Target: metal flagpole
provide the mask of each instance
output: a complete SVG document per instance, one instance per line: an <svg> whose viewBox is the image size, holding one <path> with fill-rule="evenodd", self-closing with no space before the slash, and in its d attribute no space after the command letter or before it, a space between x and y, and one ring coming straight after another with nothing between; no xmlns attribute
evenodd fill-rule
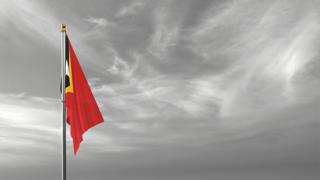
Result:
<svg viewBox="0 0 320 180"><path fill-rule="evenodd" d="M66 63L66 54L65 50L66 40L66 26L65 24L61 24L61 75L62 79L61 92L62 112L62 180L66 180L66 116L65 97L65 83Z"/></svg>

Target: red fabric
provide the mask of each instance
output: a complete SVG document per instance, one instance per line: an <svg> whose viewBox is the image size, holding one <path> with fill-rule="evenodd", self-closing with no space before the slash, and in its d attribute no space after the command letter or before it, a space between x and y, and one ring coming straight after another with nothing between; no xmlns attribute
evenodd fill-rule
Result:
<svg viewBox="0 0 320 180"><path fill-rule="evenodd" d="M73 138L74 154L76 154L83 139L82 136L88 129L104 121L101 113L98 107L87 81L79 63L75 53L69 40L69 47L70 55L69 59L71 65L73 86L73 93L69 92L66 93L66 111L67 121L70 125L71 138Z"/></svg>

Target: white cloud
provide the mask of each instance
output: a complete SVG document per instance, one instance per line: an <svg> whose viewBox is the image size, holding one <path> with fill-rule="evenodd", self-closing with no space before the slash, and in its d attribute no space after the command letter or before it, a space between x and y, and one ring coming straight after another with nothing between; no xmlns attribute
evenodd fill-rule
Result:
<svg viewBox="0 0 320 180"><path fill-rule="evenodd" d="M109 68L108 69L109 72L113 74L124 74L126 76L130 76L131 73L129 71L129 65L123 60L119 57L118 56L114 56L114 61L113 65Z"/></svg>
<svg viewBox="0 0 320 180"><path fill-rule="evenodd" d="M93 70L102 73L107 73L116 79L109 83L109 77L100 77L92 80L97 101L103 105L101 109L105 115L106 122L86 135L81 151L93 153L89 156L95 156L95 152L102 153L129 152L139 150L149 150L160 143L162 148L174 153L173 146L180 150L186 147L200 147L200 151L209 151L209 157L220 155L215 149L222 149L224 157L235 152L234 158L240 154L237 150L248 145L248 153L255 152L257 147L275 154L278 148L298 147L302 140L296 140L290 136L292 132L299 131L306 137L310 136L308 127L314 123L317 110L302 107L306 104L294 103L288 100L296 95L290 93L289 89L294 90L298 85L293 81L315 54L316 40L319 29L315 17L310 16L296 20L282 26L283 19L277 19L281 16L270 17L271 11L263 12L258 3L250 4L250 0L244 3L232 1L224 6L209 8L191 30L182 29L185 19L176 19L172 10L161 7L151 14L154 20L153 26L154 30L148 42L141 42L149 45L145 51L137 53L135 48L129 49L135 53L122 52L121 43L117 44L121 39L115 34L114 44L100 39L106 34L103 28L110 25L107 19L90 17L84 20L96 26L87 32L81 31L75 26L70 32L76 49L88 59L92 60L98 66ZM60 109L58 100L47 98L34 98L21 94L16 96L0 95L0 127L4 127L0 134L0 154L5 153L7 158L2 162L6 163L11 161L13 165L19 164L20 157L26 162L38 156L33 151L43 152L45 156L56 153L60 132ZM39 29L33 29L32 24L44 23L42 18L32 17L43 13L52 17L48 8L37 10L38 5L33 6L26 2L26 7L3 1L4 5L0 7L0 20L8 20L12 13L6 10L11 8L23 11L13 16L30 30L29 34L36 34ZM187 55L185 61L176 61L170 52L171 48L185 46L191 47L194 52L201 57L194 65L199 74L195 75L185 69L169 74L157 70L158 62L154 64L155 59L162 58L168 65L185 66L189 60ZM84 44L95 37L112 51L106 56L99 56L100 51ZM137 5L133 3L119 11L118 16L124 17L138 13L145 5ZM17 148L24 149L27 155L11 151ZM283 12L276 4L273 8L278 12ZM179 38L183 38L185 45L179 44ZM296 154L304 154L292 148ZM215 15L217 8L222 10ZM319 106L305 103L311 107ZM81 62L86 60L79 56ZM223 152L230 149L229 154ZM130 37L132 32L126 32ZM201 69L207 63L208 67ZM226 66L219 67L220 63Z"/></svg>
<svg viewBox="0 0 320 180"><path fill-rule="evenodd" d="M84 20L95 25L99 27L103 27L112 26L115 24L111 22L104 18L98 18L91 17L84 19Z"/></svg>
<svg viewBox="0 0 320 180"><path fill-rule="evenodd" d="M61 37L60 36L60 24L65 22L67 25L67 29L71 42L73 42L73 46L82 62L90 62L89 66L93 66L97 69L102 70L102 66L96 61L101 59L101 52L100 52L86 43L88 39L95 37L101 39L106 37L105 33L102 28L93 28L89 30L82 30L77 23L73 23L80 20L79 19L59 18L55 15L56 12L43 4L39 1L35 0L36 1L13 0L13 1L0 0L0 25L4 28L11 28L10 24L14 24L14 28L18 27L17 30L30 37L35 41L54 47L56 50L60 48ZM90 17L84 20L97 25L95 27L113 26L114 24L106 19ZM10 30L8 29L4 35L9 37ZM11 35L10 38L15 38L15 35ZM99 63L104 63L102 59ZM67 23L66 21L65 19L69 19Z"/></svg>
<svg viewBox="0 0 320 180"><path fill-rule="evenodd" d="M59 47L59 41L56 39L60 39L59 34L59 26L61 22L51 14L45 7L34 1L30 1L18 0L11 1L1 0L0 3L1 4L0 11L0 18L1 19L0 25L5 26L9 23L12 23L19 27L19 30L32 37L35 37L35 33L38 39L40 37L44 39L50 42L50 44L56 47Z"/></svg>
<svg viewBox="0 0 320 180"><path fill-rule="evenodd" d="M54 149L60 132L59 127L61 123L59 109L59 101L51 98L36 98L23 95L16 95L0 94L0 110L1 108L0 117L1 121L0 126L2 130L0 133L0 141L1 143L0 152L7 152L9 155L4 159L11 162L9 164L16 164L16 160L20 161L20 157L29 161L37 162L42 160L32 157L37 150L39 154L46 153L55 154ZM14 149L18 149L22 151L10 151L8 153L7 150L12 150ZM0 164L4 162L1 160Z"/></svg>
<svg viewBox="0 0 320 180"><path fill-rule="evenodd" d="M127 6L122 7L116 15L117 17L121 17L133 15L135 14L145 6L145 4L141 1L134 1L134 2L130 4Z"/></svg>
<svg viewBox="0 0 320 180"><path fill-rule="evenodd" d="M295 103L296 98L294 93L299 87L293 82L296 75L303 70L305 65L315 57L317 53L313 48L317 43L317 37L319 34L319 28L318 21L315 14L311 11L300 11L296 14L291 13L297 11L297 6L280 2L258 2L250 1L226 3L221 6L224 8L213 7L203 13L203 20L196 26L192 28L191 36L186 38L192 41L192 48L195 53L204 58L206 62L219 62L227 58L226 63L228 63L219 74L206 75L195 81L209 83L211 98L216 98L220 100L221 115L232 115L246 113L271 107L286 106ZM249 3L252 8L247 9Z"/></svg>
<svg viewBox="0 0 320 180"><path fill-rule="evenodd" d="M44 163L41 158L44 155L51 155L47 158L52 158L52 156L58 156L59 152L61 133L61 102L57 99L37 97L32 97L21 94L0 94L0 126L2 130L0 132L0 141L1 145L0 150L0 154L6 154L6 157L0 163L0 165L26 166L25 162L33 162L32 164ZM104 152L120 152L132 150L130 145L121 143L114 140L115 137L109 137L104 134L99 133L99 130L85 133L84 139L86 139L81 147L82 151L92 150L97 152L103 149ZM69 135L69 130L67 130L68 152L72 152L71 138ZM90 148L90 146L96 147L98 144L99 148ZM25 161L21 163L21 159L25 159Z"/></svg>
<svg viewBox="0 0 320 180"><path fill-rule="evenodd" d="M154 31L150 38L150 44L148 48L147 49L151 54L157 57L162 59L166 57L167 53L170 49L172 47L176 45L179 35L180 28L178 22L174 23L173 24L170 17L168 14L168 9L163 7L158 9L154 12Z"/></svg>
<svg viewBox="0 0 320 180"><path fill-rule="evenodd" d="M320 27L317 24L313 16L309 16L306 20L302 21L290 32L288 32L289 41L280 42L282 47L278 47L282 49L281 51L277 51L275 55L273 55L274 58L267 63L269 64L264 64L264 73L276 79L283 79L284 83L286 86L284 92L287 96L290 96L290 92L294 91L292 81L295 75L299 73L304 67L317 53L312 48L315 44L316 37L318 36Z"/></svg>

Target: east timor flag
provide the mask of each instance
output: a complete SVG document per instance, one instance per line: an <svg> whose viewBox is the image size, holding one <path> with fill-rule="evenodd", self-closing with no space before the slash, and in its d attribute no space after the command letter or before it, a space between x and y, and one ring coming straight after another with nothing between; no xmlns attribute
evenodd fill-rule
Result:
<svg viewBox="0 0 320 180"><path fill-rule="evenodd" d="M88 129L104 121L100 111L86 79L78 60L67 35L66 34L65 44L66 60L65 93L66 119L70 126L70 130L72 138L73 138L74 154L76 154L83 139L82 136Z"/></svg>

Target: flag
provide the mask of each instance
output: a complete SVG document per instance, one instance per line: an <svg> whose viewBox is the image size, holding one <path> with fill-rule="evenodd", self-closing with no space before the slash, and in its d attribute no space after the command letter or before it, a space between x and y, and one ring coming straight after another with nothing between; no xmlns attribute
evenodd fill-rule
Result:
<svg viewBox="0 0 320 180"><path fill-rule="evenodd" d="M66 117L67 122L70 126L71 136L73 140L74 154L76 154L83 139L82 136L87 130L104 121L100 111L83 72L76 55L74 51L67 35L66 34L65 39L66 70L65 81L65 95Z"/></svg>

